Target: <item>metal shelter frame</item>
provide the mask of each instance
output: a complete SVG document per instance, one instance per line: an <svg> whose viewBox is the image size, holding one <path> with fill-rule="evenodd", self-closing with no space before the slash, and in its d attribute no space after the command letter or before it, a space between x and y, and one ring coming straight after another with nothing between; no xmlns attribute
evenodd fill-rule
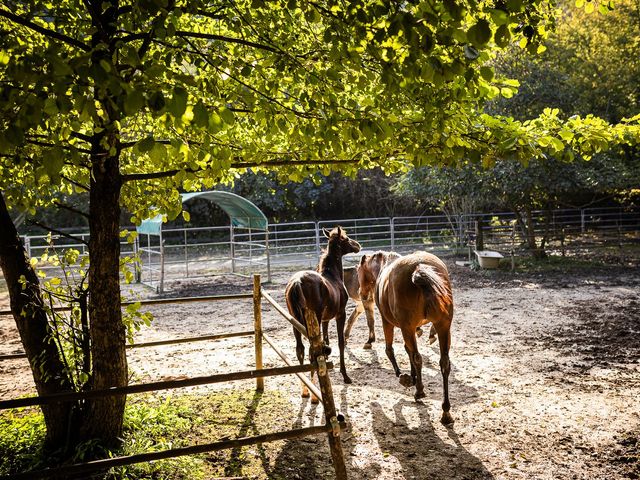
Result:
<svg viewBox="0 0 640 480"><path fill-rule="evenodd" d="M238 272L238 265L247 261L240 254L249 253L249 263L252 267L255 263L264 264L253 261L254 250L263 250L266 258L267 281L271 282L271 267L269 243L269 226L267 218L257 206L245 198L230 192L222 191L206 191L181 194L183 203L195 198L203 198L219 206L230 217L229 236L229 247L230 273L245 276ZM136 230L139 236L146 235L146 246L141 246L138 238L133 249L140 255L140 262L137 281L156 288L159 293L163 293L165 276L165 242L163 238L163 225L165 221L163 214L143 220ZM188 270L188 244L185 236L185 256ZM159 268L153 268L153 259L157 255ZM264 243L260 243L260 238L256 238L255 232L260 232L259 237L264 235ZM152 245L152 238L158 238L157 245ZM146 271L149 275L149 281L143 277ZM153 278L157 272L157 283ZM142 260L146 255L147 264Z"/></svg>

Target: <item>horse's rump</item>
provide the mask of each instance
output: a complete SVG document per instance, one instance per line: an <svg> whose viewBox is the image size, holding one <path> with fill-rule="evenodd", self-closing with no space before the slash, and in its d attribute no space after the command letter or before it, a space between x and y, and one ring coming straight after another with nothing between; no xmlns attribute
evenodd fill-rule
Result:
<svg viewBox="0 0 640 480"><path fill-rule="evenodd" d="M451 290L448 284L445 280L434 267L421 263L416 266L411 278L412 283L417 286L422 287L426 295L426 311L440 310L444 315L448 314L452 305L452 299Z"/></svg>
<svg viewBox="0 0 640 480"><path fill-rule="evenodd" d="M299 279L288 285L285 293L285 297L289 313L301 323L306 326L304 311L306 306L305 297L302 290L302 285Z"/></svg>

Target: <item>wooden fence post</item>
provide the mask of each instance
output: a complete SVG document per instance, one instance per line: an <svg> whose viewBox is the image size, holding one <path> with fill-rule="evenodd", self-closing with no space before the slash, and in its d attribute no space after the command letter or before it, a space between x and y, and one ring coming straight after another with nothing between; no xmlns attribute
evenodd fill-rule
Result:
<svg viewBox="0 0 640 480"><path fill-rule="evenodd" d="M254 274L253 279L253 299L254 307L255 357L256 370L260 370L263 368L262 347L263 340L261 306L261 278L259 274ZM260 392L264 391L264 378L256 378L256 390Z"/></svg>
<svg viewBox="0 0 640 480"><path fill-rule="evenodd" d="M305 315L306 324L310 342L310 353L312 361L316 363L319 383L325 415L326 423L332 426L332 430L328 433L328 437L331 454L337 480L346 480L347 476L340 436L340 418L337 416L331 383L326 363L326 359L323 353L323 341L318 320L317 320L314 312L306 310Z"/></svg>
<svg viewBox="0 0 640 480"><path fill-rule="evenodd" d="M475 248L478 252L484 250L483 226L482 217L478 217L475 223L475 231L476 235Z"/></svg>

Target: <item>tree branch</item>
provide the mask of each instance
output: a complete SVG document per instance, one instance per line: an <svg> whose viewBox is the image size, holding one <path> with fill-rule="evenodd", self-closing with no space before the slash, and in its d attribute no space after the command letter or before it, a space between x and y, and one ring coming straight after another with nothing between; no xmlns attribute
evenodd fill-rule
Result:
<svg viewBox="0 0 640 480"><path fill-rule="evenodd" d="M59 40L67 44L85 51L90 51L91 47L83 42L45 27L40 26L32 22L3 9L0 9L0 17L4 17L15 23L22 25L43 35L51 38Z"/></svg>
<svg viewBox="0 0 640 480"><path fill-rule="evenodd" d="M293 166L296 165L319 165L342 164L353 164L359 161L355 158L350 159L311 160L282 160L259 162L237 162L231 164L231 169L239 169L259 167ZM197 173L206 170L206 168L201 168L195 169L187 168L156 172L145 173L123 174L121 177L123 182L166 178L174 176L180 172Z"/></svg>
<svg viewBox="0 0 640 480"><path fill-rule="evenodd" d="M25 139L26 143L39 146L52 148L56 147L60 148L64 150L75 150L84 153L90 154L91 150L86 149L73 146L69 145L57 145L52 143L40 141L32 139Z"/></svg>
<svg viewBox="0 0 640 480"><path fill-rule="evenodd" d="M65 237L77 242L81 243L87 247L89 247L89 243L83 239L56 229L48 226L37 221L33 220L29 220L28 223L37 226L57 235Z"/></svg>
<svg viewBox="0 0 640 480"><path fill-rule="evenodd" d="M190 39L186 38L187 43L194 49L194 53L198 54L202 59L217 71L222 74L223 73L236 82L272 103L276 104L282 108L293 113L302 118L318 118L318 117L303 111L300 111L290 107L288 107L281 102L232 75L223 71L217 66L203 53L197 47Z"/></svg>
<svg viewBox="0 0 640 480"><path fill-rule="evenodd" d="M183 38L197 38L213 40L217 40L230 43L235 43L271 52L272 53L280 53L277 49L267 45L254 42L238 38L224 36L222 35L193 32L179 30L175 32L175 36Z"/></svg>
<svg viewBox="0 0 640 480"><path fill-rule="evenodd" d="M57 201L53 202L58 208L63 209L82 216L85 218L89 219L90 218L89 214L80 210L70 206Z"/></svg>
<svg viewBox="0 0 640 480"><path fill-rule="evenodd" d="M60 174L61 178L62 178L75 186L88 192L90 190L89 186L83 184L74 180L63 174Z"/></svg>

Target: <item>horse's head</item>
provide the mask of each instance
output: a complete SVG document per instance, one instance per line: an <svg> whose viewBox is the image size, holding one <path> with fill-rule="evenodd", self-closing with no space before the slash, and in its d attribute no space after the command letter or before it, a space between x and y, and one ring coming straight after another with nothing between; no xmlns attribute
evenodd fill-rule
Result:
<svg viewBox="0 0 640 480"><path fill-rule="evenodd" d="M358 269L359 293L363 301L371 301L373 298L373 294L377 280L383 268L388 264L401 257L394 252L386 252L380 251L370 255L363 255L360 262Z"/></svg>
<svg viewBox="0 0 640 480"><path fill-rule="evenodd" d="M349 238L341 227L338 226L329 231L323 227L323 233L328 239L329 250L335 249L339 252L341 256L351 253L358 253L361 248L360 244L356 241Z"/></svg>

